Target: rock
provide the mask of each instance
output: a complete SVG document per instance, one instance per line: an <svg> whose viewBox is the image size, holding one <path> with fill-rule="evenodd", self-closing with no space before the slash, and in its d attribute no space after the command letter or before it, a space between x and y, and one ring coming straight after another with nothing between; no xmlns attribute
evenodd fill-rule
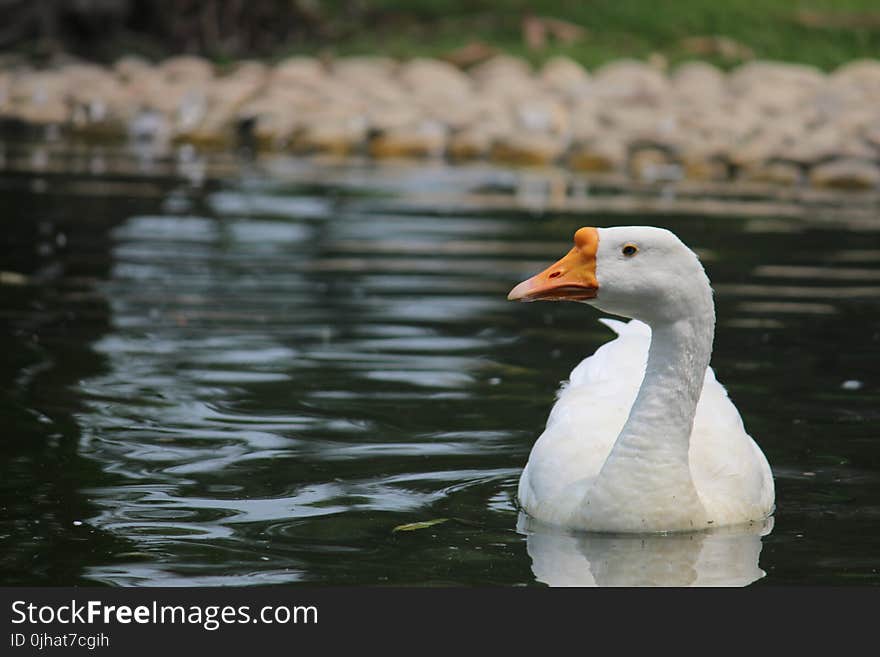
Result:
<svg viewBox="0 0 880 657"><path fill-rule="evenodd" d="M860 135L868 146L873 149L876 155L880 156L880 119L874 125L866 126L860 130Z"/></svg>
<svg viewBox="0 0 880 657"><path fill-rule="evenodd" d="M625 145L621 140L606 136L601 138L575 143L571 149L568 158L568 165L573 169L581 171L600 172L607 172L619 170L624 166L627 156L627 150Z"/></svg>
<svg viewBox="0 0 880 657"><path fill-rule="evenodd" d="M492 78L480 84L478 88L481 95L485 98L490 98L497 102L503 103L509 106L521 102L536 99L542 99L546 97L546 93L535 79L530 77L511 76Z"/></svg>
<svg viewBox="0 0 880 657"><path fill-rule="evenodd" d="M722 157L705 153L695 152L686 152L682 157L682 168L684 177L688 179L704 181L723 181L729 179L729 165Z"/></svg>
<svg viewBox="0 0 880 657"><path fill-rule="evenodd" d="M497 110L495 105L480 102L480 99L469 96L456 102L442 103L430 98L415 98L415 106L424 118L443 124L452 130L462 130L470 126L489 120L494 115L508 114L506 109Z"/></svg>
<svg viewBox="0 0 880 657"><path fill-rule="evenodd" d="M876 162L856 159L843 159L817 165L810 170L809 176L811 184L818 187L852 190L867 190L880 188L880 170Z"/></svg>
<svg viewBox="0 0 880 657"><path fill-rule="evenodd" d="M880 145L880 104L871 102L865 106L856 106L838 114L833 121L829 122L835 129L838 135L837 147L834 154L837 158L872 159L877 156Z"/></svg>
<svg viewBox="0 0 880 657"><path fill-rule="evenodd" d="M12 74L6 71L0 70L0 117L8 115L12 109Z"/></svg>
<svg viewBox="0 0 880 657"><path fill-rule="evenodd" d="M826 84L826 76L819 70L811 66L774 62L752 62L737 69L729 75L728 84L730 93L742 103L746 103L765 114L786 115L813 103Z"/></svg>
<svg viewBox="0 0 880 657"><path fill-rule="evenodd" d="M453 130L460 130L476 124L494 124L505 127L512 126L514 119L509 105L494 97L476 96L470 96L463 99L459 99L455 102L445 103L432 102L428 99L417 99L417 109L423 113L424 117L444 124Z"/></svg>
<svg viewBox="0 0 880 657"><path fill-rule="evenodd" d="M471 79L457 68L446 62L430 59L418 58L401 65L398 72L398 77L404 88L413 93L424 95L450 97L464 97L471 93Z"/></svg>
<svg viewBox="0 0 880 657"><path fill-rule="evenodd" d="M537 166L551 164L558 160L566 150L567 142L560 137L546 133L516 132L497 139L492 146L490 156L494 161L519 165L533 165Z"/></svg>
<svg viewBox="0 0 880 657"><path fill-rule="evenodd" d="M740 172L739 179L750 182L757 182L781 185L792 186L801 183L804 177L801 167L789 162L771 162L753 165L745 168Z"/></svg>
<svg viewBox="0 0 880 657"><path fill-rule="evenodd" d="M701 62L688 62L677 67L671 78L672 88L678 100L702 105L719 103L727 93L727 85L726 76L717 68L707 63Z"/></svg>
<svg viewBox="0 0 880 657"><path fill-rule="evenodd" d="M342 116L338 117L320 117L310 122L297 131L293 137L291 144L291 149L296 152L304 153L325 153L340 156L348 155L360 149L366 140L367 132L367 122L363 117L353 116Z"/></svg>
<svg viewBox="0 0 880 657"><path fill-rule="evenodd" d="M127 82L134 77L141 75L148 71L152 71L154 67L151 62L143 58L131 55L126 55L117 60L113 65L113 69L119 79L124 82Z"/></svg>
<svg viewBox="0 0 880 657"><path fill-rule="evenodd" d="M66 83L58 71L32 71L22 70L13 75L8 81L9 99L8 104L10 116L30 124L41 126L65 124L69 116L69 110L66 100Z"/></svg>
<svg viewBox="0 0 880 657"><path fill-rule="evenodd" d="M737 167L742 168L753 167L781 157L785 149L785 138L770 131L761 131L747 140L733 145L729 152L730 162Z"/></svg>
<svg viewBox="0 0 880 657"><path fill-rule="evenodd" d="M116 74L108 69L96 66L76 64L63 67L58 71L64 82L63 91L63 99L68 109L68 121L73 128L83 134L106 137L124 134L125 123L133 113L132 99L124 84Z"/></svg>
<svg viewBox="0 0 880 657"><path fill-rule="evenodd" d="M173 83L182 81L187 82L205 82L213 78L214 74L213 66L206 58L189 55L182 55L169 58L162 62L158 67L168 81Z"/></svg>
<svg viewBox="0 0 880 657"><path fill-rule="evenodd" d="M227 79L254 79L263 81L267 79L271 70L266 64L258 60L242 60L235 63L231 70L223 77Z"/></svg>
<svg viewBox="0 0 880 657"><path fill-rule="evenodd" d="M320 61L311 57L298 56L285 59L276 64L271 73L271 84L276 85L302 85L315 88L323 82L327 76L327 71Z"/></svg>
<svg viewBox="0 0 880 657"><path fill-rule="evenodd" d="M396 105L413 106L414 95L402 87L395 76L396 64L383 58L349 58L338 62L334 65L331 76L320 85L315 95L320 97L327 106L336 105L342 103L349 107L358 107L362 110L373 110L374 106L392 107Z"/></svg>
<svg viewBox="0 0 880 657"><path fill-rule="evenodd" d="M541 99L522 100L515 105L514 113L518 126L527 132L540 133L547 133L557 135L563 135L569 133L569 118L567 108L560 102L545 98Z"/></svg>
<svg viewBox="0 0 880 657"><path fill-rule="evenodd" d="M214 148L229 146L235 143L239 111L244 106L262 90L264 80L267 74L266 70L255 67L247 69L240 69L227 76L214 80L207 92L202 105L190 124L178 123L175 136L176 140Z"/></svg>
<svg viewBox="0 0 880 657"><path fill-rule="evenodd" d="M529 66L525 61L507 56L497 56L474 68L472 74L475 90L480 96L508 106L528 99L541 99L546 97L546 91L539 82L532 74Z"/></svg>
<svg viewBox="0 0 880 657"><path fill-rule="evenodd" d="M569 113L569 129L572 140L582 142L594 139L600 135L604 129L599 119L597 109L595 103L582 101L572 107Z"/></svg>
<svg viewBox="0 0 880 657"><path fill-rule="evenodd" d="M880 98L880 60L874 59L861 59L843 65L833 72L830 78L830 83L833 87L842 88L853 88L860 89L866 97L875 99Z"/></svg>
<svg viewBox="0 0 880 657"><path fill-rule="evenodd" d="M753 108L766 115L784 117L799 110L806 105L812 103L813 90L809 89L764 83L751 88L740 96L740 102L748 104Z"/></svg>
<svg viewBox="0 0 880 657"><path fill-rule="evenodd" d="M541 83L549 90L564 98L573 99L588 94L590 85L590 75L580 64L567 57L557 56L547 61L542 68L538 77Z"/></svg>
<svg viewBox="0 0 880 657"><path fill-rule="evenodd" d="M260 146L343 155L365 149L376 157L430 157L447 153L451 159L491 158L503 162L540 165L565 160L571 167L591 171L626 171L643 180L671 180L681 175L704 180L725 180L735 171L741 179L788 185L799 183L807 169L814 185L853 189L876 188L880 149L880 60L851 61L828 76L813 67L775 62L749 62L728 75L706 63L688 61L670 75L643 61L625 60L609 63L591 74L567 57L550 58L536 75L524 59L499 54L477 64L468 74L442 60L416 59L401 63L387 57L349 57L325 63L312 57L290 57L270 68L258 61L242 61L220 76L204 57L174 56L156 65L136 57L123 57L109 68L69 59L56 59L49 70L30 69L22 58L4 59L0 71L0 115L40 125L65 127L89 135L128 135L138 140L175 138L209 146L230 145L238 132L248 132Z"/></svg>
<svg viewBox="0 0 880 657"><path fill-rule="evenodd" d="M207 61L193 57L180 57L167 60L157 67L148 69L142 68L133 69L124 83L124 90L128 97L127 102L126 120L131 120L136 114L146 111L155 111L164 115L175 134L180 134L195 130L204 119L209 109L209 94L215 83L213 69Z"/></svg>
<svg viewBox="0 0 880 657"><path fill-rule="evenodd" d="M236 112L235 121L238 126L249 134L259 148L274 149L282 147L302 125L303 117L291 111L291 103L289 97L275 91L258 97L244 103Z"/></svg>
<svg viewBox="0 0 880 657"><path fill-rule="evenodd" d="M335 60L330 67L332 73L335 77L361 87L365 81L381 78L389 78L395 75L399 64L391 58L378 56L357 56Z"/></svg>
<svg viewBox="0 0 880 657"><path fill-rule="evenodd" d="M776 153L780 159L803 165L810 165L833 157L840 147L841 141L841 135L838 129L832 125L826 125L817 129L806 131L781 143Z"/></svg>
<svg viewBox="0 0 880 657"><path fill-rule="evenodd" d="M807 65L782 62L762 61L755 61L743 65L731 72L728 79L729 89L736 94L741 94L758 85L767 88L778 86L809 89L815 90L825 84L826 76L822 71L815 67Z"/></svg>
<svg viewBox="0 0 880 657"><path fill-rule="evenodd" d="M732 100L701 106L694 104L679 105L675 111L676 119L680 129L688 134L699 135L701 141L712 140L716 146L719 141L731 145L751 140L767 123L767 117L749 106Z"/></svg>
<svg viewBox="0 0 880 657"><path fill-rule="evenodd" d="M423 119L422 113L415 106L406 104L390 105L373 105L367 110L366 115L370 128L379 132L388 132L400 129L406 131L419 124Z"/></svg>
<svg viewBox="0 0 880 657"><path fill-rule="evenodd" d="M487 106L478 114L478 118L454 129L447 146L447 152L452 159L473 159L488 156L494 141L519 130L514 118L507 108L500 106Z"/></svg>
<svg viewBox="0 0 880 657"><path fill-rule="evenodd" d="M610 102L626 103L630 108L634 105L657 105L669 97L671 90L671 85L667 77L644 62L633 60L619 60L602 66L594 72L592 90L597 96Z"/></svg>
<svg viewBox="0 0 880 657"><path fill-rule="evenodd" d="M441 156L444 152L446 144L446 131L445 127L435 122L423 121L416 124L392 127L383 131L371 139L368 146L370 155L376 158L413 158L436 157Z"/></svg>
<svg viewBox="0 0 880 657"><path fill-rule="evenodd" d="M720 181L727 180L730 176L730 150L731 144L726 140L717 136L711 136L688 130L683 130L681 139L676 143L676 154L681 166L684 177L695 180L712 181Z"/></svg>
<svg viewBox="0 0 880 657"><path fill-rule="evenodd" d="M488 156L492 145L497 135L488 127L484 125L477 125L467 127L454 133L450 138L447 147L447 153L452 160L467 160L480 159Z"/></svg>
<svg viewBox="0 0 880 657"><path fill-rule="evenodd" d="M616 134L627 141L646 140L666 144L672 143L676 138L679 131L676 114L674 108L670 106L662 107L650 107L636 105L632 106L607 108L601 111L599 117L602 124L613 128Z"/></svg>

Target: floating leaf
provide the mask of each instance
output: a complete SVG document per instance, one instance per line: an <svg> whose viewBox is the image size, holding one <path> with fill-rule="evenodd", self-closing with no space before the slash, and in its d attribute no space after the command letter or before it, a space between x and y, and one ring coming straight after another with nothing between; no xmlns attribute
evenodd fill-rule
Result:
<svg viewBox="0 0 880 657"><path fill-rule="evenodd" d="M21 286L28 284L28 277L17 272L7 271L0 271L0 285Z"/></svg>
<svg viewBox="0 0 880 657"><path fill-rule="evenodd" d="M392 533L395 533L401 531L413 531L423 529L446 522L450 519L446 518L439 518L436 519L399 525L393 528Z"/></svg>

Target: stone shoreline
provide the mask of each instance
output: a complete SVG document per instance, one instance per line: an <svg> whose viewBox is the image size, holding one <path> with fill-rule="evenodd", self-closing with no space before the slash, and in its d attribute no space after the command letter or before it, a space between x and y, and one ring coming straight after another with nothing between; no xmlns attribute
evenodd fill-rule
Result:
<svg viewBox="0 0 880 657"><path fill-rule="evenodd" d="M162 142L184 142L211 148L229 148L244 139L266 150L385 158L446 158L452 161L482 160L528 166L564 166L577 171L625 174L644 183L682 180L754 182L856 190L880 190L880 60L857 60L829 73L803 65L754 61L727 73L705 63L691 62L666 72L639 61L621 59L590 72L568 58L553 58L537 71L514 57L498 56L463 71L441 60L419 59L404 62L378 57L354 57L327 62L296 56L271 66L256 61L242 62L221 74L205 59L183 55L155 64L130 56L110 67L75 63L39 70L20 65L0 65L0 121L53 127L82 136Z"/></svg>

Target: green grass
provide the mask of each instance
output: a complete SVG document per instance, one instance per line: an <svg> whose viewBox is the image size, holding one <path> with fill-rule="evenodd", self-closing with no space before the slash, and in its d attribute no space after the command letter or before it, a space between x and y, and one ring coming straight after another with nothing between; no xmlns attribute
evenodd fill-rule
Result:
<svg viewBox="0 0 880 657"><path fill-rule="evenodd" d="M361 11L352 15L350 2L329 0L320 5L335 33L322 47L336 54L384 54L403 58L441 55L473 41L480 41L537 63L557 54L567 55L592 68L607 61L623 57L646 58L654 52L665 56L671 64L696 57L681 47L681 40L690 36L723 35L750 47L759 59L801 62L829 69L856 58L880 57L880 0L657 0L650 2L639 0L454 0L376 0L360 3ZM587 36L573 45L552 44L540 52L529 51L521 39L521 18L528 13L571 21L589 30ZM817 12L832 19L830 25L812 27L798 22L799 11ZM740 62L711 57L700 57L728 67ZM308 51L307 47L296 47L294 51Z"/></svg>

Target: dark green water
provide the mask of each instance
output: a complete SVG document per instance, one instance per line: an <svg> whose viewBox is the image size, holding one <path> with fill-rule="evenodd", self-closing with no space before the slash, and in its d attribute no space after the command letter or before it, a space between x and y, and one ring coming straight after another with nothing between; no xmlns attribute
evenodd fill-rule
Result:
<svg viewBox="0 0 880 657"><path fill-rule="evenodd" d="M755 218L459 209L406 205L407 196L445 189L490 173L433 168L375 171L353 167L304 177L302 163L273 168L233 163L205 172L188 158L167 162L55 145L54 150L6 149L0 185L1 269L6 272L0 289L0 452L0 584L251 585L279 583L524 585L563 583L879 584L880 575L880 210L871 218L844 221L828 210L803 218ZM670 228L701 253L716 290L718 325L713 364L774 469L778 507L772 532L659 537L526 535L513 501L519 473L552 405L555 389L577 362L611 337L594 310L573 304L518 305L504 301L510 286L565 253L577 226L649 223ZM397 525L441 519L448 521L410 532L392 531Z"/></svg>

